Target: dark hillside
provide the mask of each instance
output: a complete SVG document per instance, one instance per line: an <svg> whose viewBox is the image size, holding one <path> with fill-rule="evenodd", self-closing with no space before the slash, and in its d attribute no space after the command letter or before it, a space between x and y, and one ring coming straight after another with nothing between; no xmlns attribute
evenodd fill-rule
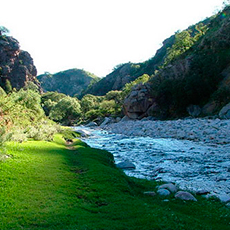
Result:
<svg viewBox="0 0 230 230"><path fill-rule="evenodd" d="M48 74L39 75L38 78L41 83L42 88L46 91L57 91L57 92L72 96L78 96L82 94L87 88L88 87L98 81L99 79L98 77L90 73L80 69L71 69L65 71L59 72L55 74L51 74L47 73Z"/></svg>

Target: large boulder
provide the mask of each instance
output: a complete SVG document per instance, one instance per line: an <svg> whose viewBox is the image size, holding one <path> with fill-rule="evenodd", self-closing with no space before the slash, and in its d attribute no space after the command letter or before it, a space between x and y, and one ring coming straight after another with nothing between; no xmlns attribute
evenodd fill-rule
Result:
<svg viewBox="0 0 230 230"><path fill-rule="evenodd" d="M131 92L127 97L124 102L123 106L126 117L127 116L132 119L140 119L144 117L149 115L148 112L148 111L154 103L154 99L151 95L150 86L147 84L139 84L135 86Z"/></svg>
<svg viewBox="0 0 230 230"><path fill-rule="evenodd" d="M229 103L223 107L220 111L219 113L219 117L222 119L230 119L230 103Z"/></svg>
<svg viewBox="0 0 230 230"><path fill-rule="evenodd" d="M186 201L197 201L197 200L191 193L183 191L179 191L175 194L175 198Z"/></svg>

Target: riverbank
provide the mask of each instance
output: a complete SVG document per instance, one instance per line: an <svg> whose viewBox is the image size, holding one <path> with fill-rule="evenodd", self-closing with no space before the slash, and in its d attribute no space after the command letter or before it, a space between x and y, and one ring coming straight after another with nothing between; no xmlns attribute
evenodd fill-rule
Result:
<svg viewBox="0 0 230 230"><path fill-rule="evenodd" d="M107 151L90 148L79 140L69 141L67 146L61 135L56 135L53 142L37 141L31 141L20 143L8 143L6 149L8 158L0 163L0 213L0 229L4 230L15 229L61 229L96 230L101 229L112 230L167 229L220 229L227 230L229 226L230 216L229 208L223 204L214 200L208 200L196 195L198 202L177 200L172 196L165 198L156 194L158 182L130 178L114 166L112 155Z"/></svg>
<svg viewBox="0 0 230 230"><path fill-rule="evenodd" d="M172 138L185 140L198 141L206 143L217 144L230 144L230 120L212 119L207 119L201 118L199 119L185 119L162 121L141 120L139 121L121 121L117 123L108 124L102 127L104 129L111 132L131 136L137 136L159 138Z"/></svg>

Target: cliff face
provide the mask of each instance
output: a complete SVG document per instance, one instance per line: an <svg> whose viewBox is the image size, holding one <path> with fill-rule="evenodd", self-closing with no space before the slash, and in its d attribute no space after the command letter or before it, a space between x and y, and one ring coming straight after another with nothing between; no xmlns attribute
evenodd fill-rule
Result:
<svg viewBox="0 0 230 230"><path fill-rule="evenodd" d="M34 65L33 60L28 52L20 50L19 42L15 39L12 37L7 36L3 35L0 35L0 85L4 87L6 80L9 80L12 86L12 88L16 88L18 90L26 85L26 84L29 80L39 87L40 91L41 90L40 85L36 78L37 72L36 68Z"/></svg>
<svg viewBox="0 0 230 230"><path fill-rule="evenodd" d="M98 81L99 79L98 77L90 73L83 70L77 69L71 69L65 71L59 72L55 74L46 74L40 75L37 77L40 82L42 87L44 91L56 91L60 93L63 93L67 95L74 96L74 95L80 97L88 87Z"/></svg>

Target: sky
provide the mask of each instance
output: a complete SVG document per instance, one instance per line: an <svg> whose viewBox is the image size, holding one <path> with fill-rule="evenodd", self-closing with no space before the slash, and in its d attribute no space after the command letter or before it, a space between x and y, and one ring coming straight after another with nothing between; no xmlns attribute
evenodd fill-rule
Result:
<svg viewBox="0 0 230 230"><path fill-rule="evenodd" d="M182 30L216 13L221 7L224 0L124 0L19 0L1 0L0 26L4 26L10 30L10 35L18 40L22 50L28 51L31 55L37 68L39 74L46 72L54 73L73 68L83 69L92 73L100 77L103 77L110 73L116 65L123 63L130 62L136 63L145 61L154 56L156 50L160 48L164 40L174 34L177 30Z"/></svg>

